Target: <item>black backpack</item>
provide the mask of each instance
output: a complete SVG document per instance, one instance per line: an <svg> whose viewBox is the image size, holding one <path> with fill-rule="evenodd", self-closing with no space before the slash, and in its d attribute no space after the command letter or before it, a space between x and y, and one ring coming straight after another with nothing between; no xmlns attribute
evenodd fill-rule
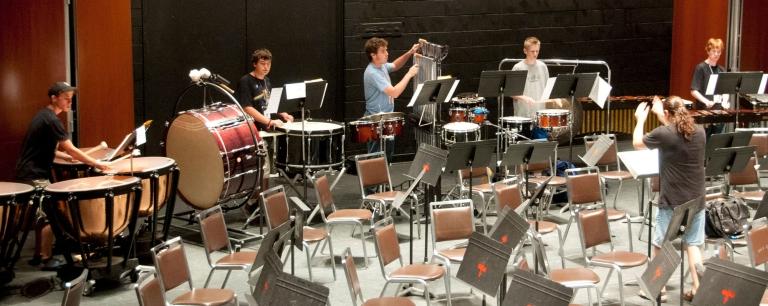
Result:
<svg viewBox="0 0 768 306"><path fill-rule="evenodd" d="M705 230L707 237L716 238L726 238L730 236L739 234L743 231L744 227L748 222L750 216L748 207L741 199L730 197L725 198L720 198L706 202L706 221Z"/></svg>

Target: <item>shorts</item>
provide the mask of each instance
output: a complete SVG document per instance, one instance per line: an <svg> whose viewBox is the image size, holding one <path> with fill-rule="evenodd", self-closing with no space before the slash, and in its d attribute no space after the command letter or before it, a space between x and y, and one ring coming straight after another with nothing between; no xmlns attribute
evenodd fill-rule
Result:
<svg viewBox="0 0 768 306"><path fill-rule="evenodd" d="M695 215L689 228L686 228L683 239L688 246L699 246L703 244L705 239L705 211L701 210ZM673 209L669 207L665 208L659 208L656 218L656 225L654 234L653 245L660 248L667 231L671 219L673 214Z"/></svg>

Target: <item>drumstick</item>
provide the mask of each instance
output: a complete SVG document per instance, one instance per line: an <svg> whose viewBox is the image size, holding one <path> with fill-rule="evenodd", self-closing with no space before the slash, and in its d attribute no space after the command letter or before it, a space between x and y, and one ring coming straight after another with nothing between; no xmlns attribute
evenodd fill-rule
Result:
<svg viewBox="0 0 768 306"><path fill-rule="evenodd" d="M105 163L108 165L112 165L118 162L126 159L132 156L137 156L140 154L130 153L128 154L126 154L110 162Z"/></svg>
<svg viewBox="0 0 768 306"><path fill-rule="evenodd" d="M99 150L106 149L107 147L107 145L105 141L101 141L98 145L89 149L88 150L83 152L85 155L89 155Z"/></svg>

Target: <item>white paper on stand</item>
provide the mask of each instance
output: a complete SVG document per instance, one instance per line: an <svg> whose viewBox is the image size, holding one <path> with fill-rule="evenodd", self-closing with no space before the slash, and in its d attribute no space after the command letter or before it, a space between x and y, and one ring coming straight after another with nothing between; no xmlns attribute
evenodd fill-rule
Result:
<svg viewBox="0 0 768 306"><path fill-rule="evenodd" d="M146 131L145 127L142 125L135 130L135 145L138 146L142 145L142 144L146 143Z"/></svg>
<svg viewBox="0 0 768 306"><path fill-rule="evenodd" d="M306 83L302 82L303 83L297 83L285 84L286 99L289 100L303 98L307 97L306 96Z"/></svg>
<svg viewBox="0 0 768 306"><path fill-rule="evenodd" d="M596 165L597 163L608 150L613 143L614 140L607 135L604 134L599 136L597 141L594 142L590 148L585 154L584 156L579 156L587 165L591 167Z"/></svg>
<svg viewBox="0 0 768 306"><path fill-rule="evenodd" d="M609 96L611 89L612 91L612 86L602 78L598 77L594 83L591 92L590 90L589 98L592 100L603 110L605 103Z"/></svg>
<svg viewBox="0 0 768 306"><path fill-rule="evenodd" d="M270 93L270 95L264 115L269 119L270 115L278 112L279 105L283 90L282 86L277 88L273 88Z"/></svg>
<svg viewBox="0 0 768 306"><path fill-rule="evenodd" d="M457 78L452 85L452 86L448 94L443 102L445 103L449 102L453 95L458 85L459 81Z"/></svg>
<svg viewBox="0 0 768 306"><path fill-rule="evenodd" d="M635 179L652 176L659 174L659 152L657 148L652 150L643 150L619 152L618 156Z"/></svg>
<svg viewBox="0 0 768 306"><path fill-rule="evenodd" d="M768 82L768 74L763 74L761 80L758 90L758 94L765 94L766 85Z"/></svg>
<svg viewBox="0 0 768 306"><path fill-rule="evenodd" d="M713 95L715 90L715 88L718 78L718 74L711 74L708 81L705 93L705 95Z"/></svg>
<svg viewBox="0 0 768 306"><path fill-rule="evenodd" d="M556 80L556 77L550 77L546 82L545 87L540 100L541 101L549 100Z"/></svg>
<svg viewBox="0 0 768 306"><path fill-rule="evenodd" d="M423 83L417 85L416 89L415 89L411 99L408 104L407 107L413 107L417 98L419 95L423 87Z"/></svg>

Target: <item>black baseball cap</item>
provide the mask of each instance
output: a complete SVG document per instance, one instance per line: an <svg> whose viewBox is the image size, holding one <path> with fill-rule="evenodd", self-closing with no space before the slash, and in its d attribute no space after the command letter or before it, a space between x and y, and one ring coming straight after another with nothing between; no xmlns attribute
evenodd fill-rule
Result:
<svg viewBox="0 0 768 306"><path fill-rule="evenodd" d="M70 85L69 83L65 82L55 82L48 90L48 96L58 95L63 92L71 91L75 91L77 88Z"/></svg>

